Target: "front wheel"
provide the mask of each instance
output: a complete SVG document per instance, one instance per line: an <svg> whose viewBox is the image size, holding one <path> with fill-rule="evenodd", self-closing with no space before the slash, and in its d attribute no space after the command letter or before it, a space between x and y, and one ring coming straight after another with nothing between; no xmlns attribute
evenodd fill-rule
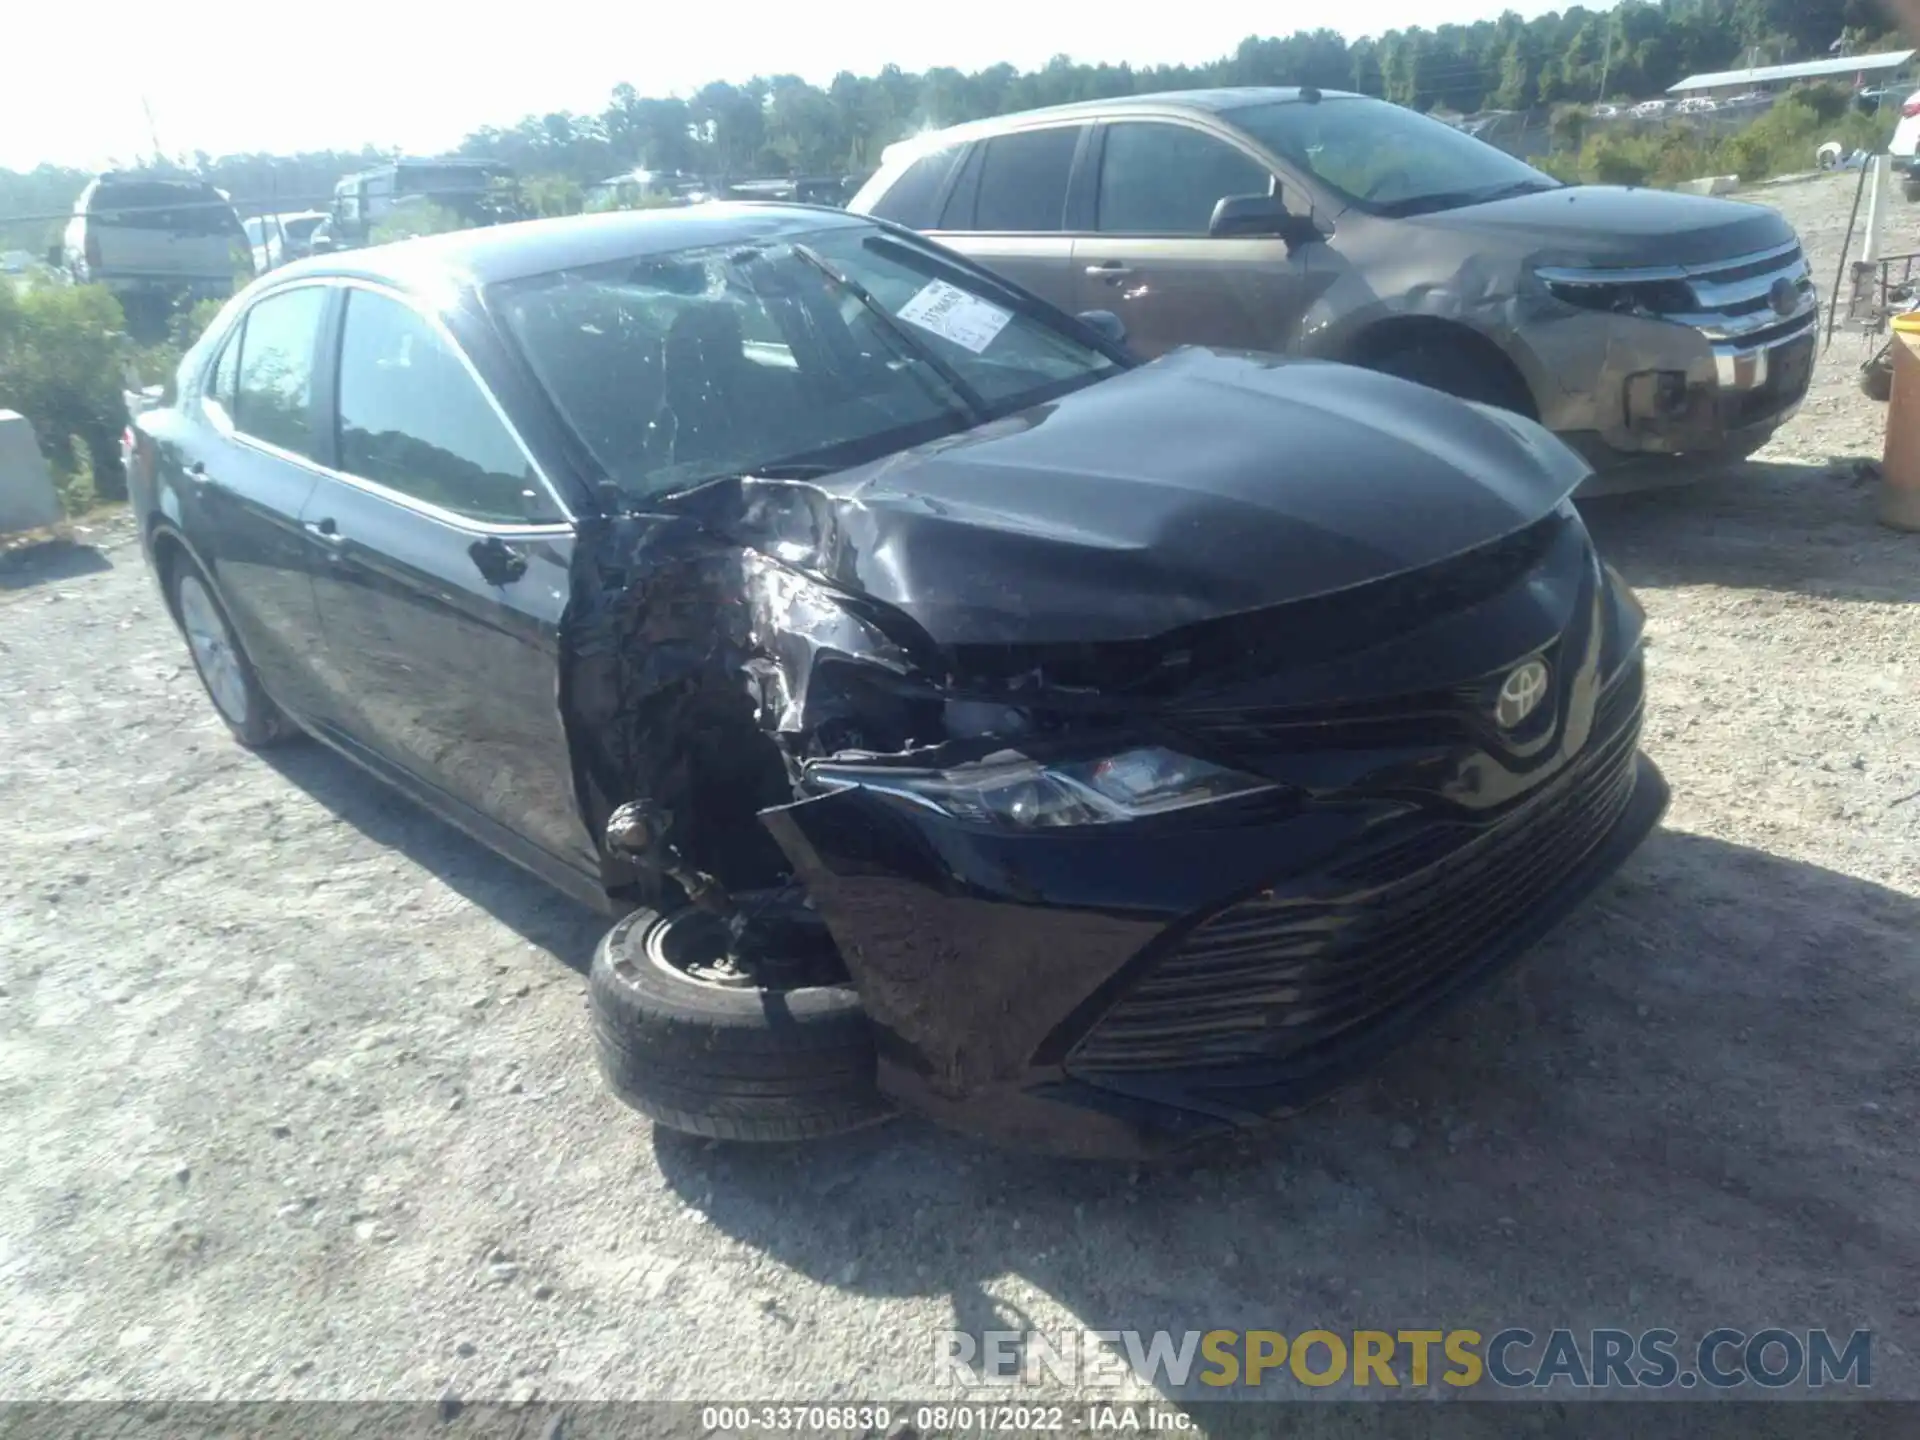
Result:
<svg viewBox="0 0 1920 1440"><path fill-rule="evenodd" d="M805 984L788 989L764 989L729 963L725 924L705 911L689 908L666 915L643 909L626 916L604 937L595 954L589 976L589 1002L599 1066L614 1095L658 1124L679 1131L724 1140L774 1142L819 1138L875 1123L892 1113L875 1086L875 1054L871 1028L856 991L842 984Z"/></svg>

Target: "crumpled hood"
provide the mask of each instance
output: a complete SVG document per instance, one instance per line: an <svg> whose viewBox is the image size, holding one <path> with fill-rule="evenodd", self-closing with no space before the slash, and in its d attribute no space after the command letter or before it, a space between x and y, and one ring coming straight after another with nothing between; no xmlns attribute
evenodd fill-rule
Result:
<svg viewBox="0 0 1920 1440"><path fill-rule="evenodd" d="M1502 238L1520 249L1540 252L1541 263L1639 266L1712 263L1790 243L1798 238L1791 226L1775 209L1750 203L1650 189L1604 186L1570 186L1412 218L1395 224L1465 233L1479 239Z"/></svg>
<svg viewBox="0 0 1920 1440"><path fill-rule="evenodd" d="M1431 564L1505 535L1545 515L1587 476L1587 465L1540 427L1400 380L1342 365L1190 348L1003 421L816 481L754 481L746 495L740 538L786 564L904 611L939 644L1049 644L1147 638L1175 627L1318 595Z"/></svg>

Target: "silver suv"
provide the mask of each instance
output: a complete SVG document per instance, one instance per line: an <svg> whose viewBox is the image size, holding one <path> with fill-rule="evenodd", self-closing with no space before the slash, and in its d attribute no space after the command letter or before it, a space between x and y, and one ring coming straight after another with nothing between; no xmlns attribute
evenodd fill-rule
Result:
<svg viewBox="0 0 1920 1440"><path fill-rule="evenodd" d="M1150 356L1187 343L1349 360L1532 416L1578 448L1602 471L1585 493L1686 479L1758 449L1796 410L1811 379L1818 299L1796 234L1774 209L1640 188L1566 186L1503 152L1416 112L1362 96L1305 89L1222 89L1109 100L1002 116L896 144L848 208L918 229L998 270L1069 312L1113 311L1135 350Z"/></svg>
<svg viewBox="0 0 1920 1440"><path fill-rule="evenodd" d="M248 279L251 269L247 238L227 195L203 180L138 172L107 172L88 184L77 199L61 243L48 258L79 282L104 284L123 301L223 298L233 293L236 279Z"/></svg>

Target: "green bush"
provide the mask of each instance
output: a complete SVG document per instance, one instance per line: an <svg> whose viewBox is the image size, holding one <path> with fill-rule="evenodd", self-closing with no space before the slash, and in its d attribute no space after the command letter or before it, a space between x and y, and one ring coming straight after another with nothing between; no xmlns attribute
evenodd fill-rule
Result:
<svg viewBox="0 0 1920 1440"><path fill-rule="evenodd" d="M584 202L583 210L588 213L676 208L683 203L670 192L659 189L642 189L632 182L623 182L597 190Z"/></svg>
<svg viewBox="0 0 1920 1440"><path fill-rule="evenodd" d="M454 210L427 202L403 204L370 228L369 241L373 244L382 244L417 237L461 230L469 227L468 222Z"/></svg>
<svg viewBox="0 0 1920 1440"><path fill-rule="evenodd" d="M122 375L130 350L119 305L104 287L39 284L23 290L0 284L0 406L27 416L67 504L83 504L89 499L125 499L124 478L119 458L119 439L126 422Z"/></svg>
<svg viewBox="0 0 1920 1440"><path fill-rule="evenodd" d="M1734 173L1746 184L1812 168L1818 145L1835 139L1846 149L1883 150L1891 136L1892 121L1858 113L1843 87L1805 84L1794 89L1749 124L1731 133L1717 134L1710 122L1671 121L1650 132L1613 127L1588 135L1578 148L1557 148L1541 167L1563 180L1606 184L1672 186L1693 178Z"/></svg>
<svg viewBox="0 0 1920 1440"><path fill-rule="evenodd" d="M94 482L94 469L86 447L76 438L72 438L63 455L57 451L49 460L57 498L63 513L70 518L81 515L94 508L100 498Z"/></svg>
<svg viewBox="0 0 1920 1440"><path fill-rule="evenodd" d="M1850 95L1844 88L1834 85L1803 82L1792 87L1784 98L1766 118L1770 118L1783 110L1794 109L1807 111L1817 120L1831 122L1852 110Z"/></svg>

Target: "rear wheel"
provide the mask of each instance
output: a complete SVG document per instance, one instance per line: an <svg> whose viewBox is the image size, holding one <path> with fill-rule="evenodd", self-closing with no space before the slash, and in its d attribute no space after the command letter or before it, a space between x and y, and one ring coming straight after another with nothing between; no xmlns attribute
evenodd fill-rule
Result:
<svg viewBox="0 0 1920 1440"><path fill-rule="evenodd" d="M1904 198L1909 202L1920 202L1920 178L1909 176L1903 180L1902 186Z"/></svg>
<svg viewBox="0 0 1920 1440"><path fill-rule="evenodd" d="M1533 413L1532 397L1522 382L1493 357L1479 354L1471 346L1438 338L1418 340L1384 352L1363 362L1369 368L1421 384L1464 400L1487 404L1528 416Z"/></svg>
<svg viewBox="0 0 1920 1440"><path fill-rule="evenodd" d="M811 983L806 963L792 966L793 988L765 988L731 961L726 923L706 911L690 908L668 914L639 910L616 923L596 951L589 978L589 1000L597 1054L603 1075L616 1096L661 1126L697 1135L736 1141L773 1142L818 1138L876 1123L892 1112L875 1087L875 1056L871 1027L856 992L846 984ZM832 945L821 926L818 942Z"/></svg>
<svg viewBox="0 0 1920 1440"><path fill-rule="evenodd" d="M168 593L196 670L210 699L238 742L253 750L279 743L296 732L263 688L206 576L192 560L176 550L168 567Z"/></svg>

